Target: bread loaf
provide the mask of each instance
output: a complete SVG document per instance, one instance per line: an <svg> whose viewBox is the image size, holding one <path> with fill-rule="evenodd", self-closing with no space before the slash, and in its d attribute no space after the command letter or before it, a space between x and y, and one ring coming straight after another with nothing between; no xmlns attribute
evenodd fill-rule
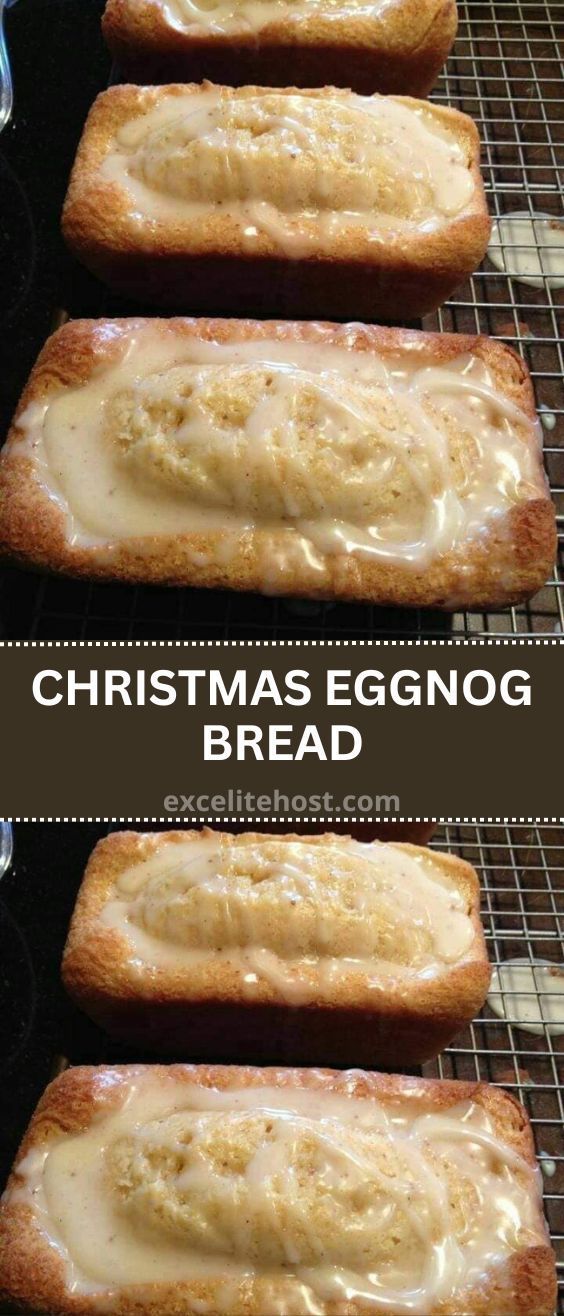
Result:
<svg viewBox="0 0 564 1316"><path fill-rule="evenodd" d="M220 87L209 83L161 87L115 86L98 97L89 116L78 152L63 213L63 231L74 254L112 287L145 302L192 312L338 318L410 321L434 309L479 265L488 245L490 225L479 167L479 140L472 120L456 111L408 98L364 97L331 86L316 90Z"/></svg>
<svg viewBox="0 0 564 1316"><path fill-rule="evenodd" d="M0 546L24 563L88 578L194 585L410 606L451 608L501 606L530 597L544 583L555 557L555 518L545 479L531 384L523 362L499 343L476 337L430 335L352 325L177 319L77 322L65 326L48 342L29 381L0 461Z"/></svg>
<svg viewBox="0 0 564 1316"><path fill-rule="evenodd" d="M1 1208L0 1292L31 1310L67 1316L203 1316L264 1316L275 1312L288 1316L371 1316L380 1312L448 1316L551 1316L556 1296L555 1261L543 1219L531 1131L524 1110L499 1089L478 1083L452 1083L351 1072L177 1066L168 1068L136 1066L70 1070L49 1087L27 1132Z"/></svg>

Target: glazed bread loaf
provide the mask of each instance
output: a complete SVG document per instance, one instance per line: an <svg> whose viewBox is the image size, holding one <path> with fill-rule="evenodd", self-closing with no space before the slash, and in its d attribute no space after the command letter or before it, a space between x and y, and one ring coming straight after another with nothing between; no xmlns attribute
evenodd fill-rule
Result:
<svg viewBox="0 0 564 1316"><path fill-rule="evenodd" d="M108 0L103 20L104 37L122 73L132 81L145 83L198 82L206 77L231 85L259 82L263 85L285 86L290 66L294 82L301 87L322 86L332 82L365 93L382 92L426 96L452 48L457 28L456 0L376 0L369 8L359 0L220 0L208 6L193 0Z"/></svg>
<svg viewBox="0 0 564 1316"><path fill-rule="evenodd" d="M289 1062L376 1065L387 1068L411 1066L435 1056L482 1006L491 977L479 915L479 884L474 870L460 859L407 845L356 842L340 835L307 836L217 832L206 829L155 834L115 833L98 844L88 865L72 921L63 962L63 979L72 997L110 1033L144 1047L188 1058L256 1059Z"/></svg>
<svg viewBox="0 0 564 1316"><path fill-rule="evenodd" d="M88 118L73 171L63 215L63 230L71 248L94 272L118 290L148 302L198 311L361 318L410 320L436 308L480 262L487 248L490 226L479 167L479 140L472 121L458 112L407 98L363 97L331 87L315 90L222 87L206 83L151 88L113 87L98 98Z"/></svg>
<svg viewBox="0 0 564 1316"><path fill-rule="evenodd" d="M501 1090L484 1084L433 1081L350 1072L181 1066L71 1069L47 1089L23 1143L1 1209L0 1290L36 1311L68 1316L93 1316L101 1311L122 1316L307 1316L369 1316L384 1311L394 1316L551 1316L556 1295L555 1262L544 1222L532 1136L525 1111Z"/></svg>
<svg viewBox="0 0 564 1316"><path fill-rule="evenodd" d="M85 577L195 585L411 606L498 606L529 597L544 583L555 556L555 519L545 480L531 384L524 363L503 345L486 339L313 323L182 320L74 322L64 327L47 344L32 375L0 463L0 544L22 562Z"/></svg>

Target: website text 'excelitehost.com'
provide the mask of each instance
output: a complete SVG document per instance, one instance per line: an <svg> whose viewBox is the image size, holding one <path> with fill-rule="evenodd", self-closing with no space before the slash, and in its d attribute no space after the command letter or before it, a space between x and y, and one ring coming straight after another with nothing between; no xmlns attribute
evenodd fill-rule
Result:
<svg viewBox="0 0 564 1316"><path fill-rule="evenodd" d="M163 801L164 812L173 815L184 814L188 816L221 815L240 815L288 816L295 815L329 817L333 815L369 817L384 814L401 814L400 796L396 794L365 793L360 795L347 794L340 798L328 791L320 793L289 795L276 790L272 793L255 793L236 788L224 793L191 793L167 794Z"/></svg>

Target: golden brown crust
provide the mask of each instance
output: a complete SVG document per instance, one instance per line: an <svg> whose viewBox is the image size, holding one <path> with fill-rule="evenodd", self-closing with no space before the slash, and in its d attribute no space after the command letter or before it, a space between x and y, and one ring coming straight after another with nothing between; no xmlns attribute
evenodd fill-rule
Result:
<svg viewBox="0 0 564 1316"><path fill-rule="evenodd" d="M282 255L278 242L263 229L257 233L251 253L241 227L222 206L206 208L205 217L196 221L194 214L154 220L140 227L138 217L130 218L131 202L123 187L100 172L118 130L132 118L153 109L164 96L182 97L203 90L201 84L173 84L164 88L116 86L98 96L90 112L76 156L63 213L63 232L72 251L99 277L125 294L165 307L190 307L195 313L213 312L219 307L242 314L308 317L317 315L370 320L388 319L391 306L398 308L396 317L409 322L437 308L463 279L476 269L485 254L491 229L479 164L480 144L473 120L453 109L427 105L427 112L452 132L464 151L474 186L472 204L460 215L427 232L393 233L375 244L367 230L346 223L333 235L331 252L320 247L299 258ZM226 98L268 95L268 89L249 85L237 90L205 83L204 87ZM327 86L308 91L310 98L333 96L335 89ZM276 93L282 96L300 94L298 87L285 87ZM407 97L398 98L406 106L421 105Z"/></svg>
<svg viewBox="0 0 564 1316"><path fill-rule="evenodd" d="M71 924L63 962L63 978L68 991L84 1010L112 1034L162 1053L206 1059L221 1053L225 1059L255 1059L293 1063L410 1067L434 1057L481 1008L489 988L490 970L479 913L480 887L474 868L455 856L433 853L433 862L464 896L474 929L474 941L467 958L459 965L447 966L433 978L414 982L382 979L385 991L375 993L364 975L346 970L330 995L321 989L317 969L310 970L311 1001L305 1006L287 1003L282 992L264 978L259 978L250 1001L238 964L210 954L197 963L152 966L141 982L138 969L131 964L129 944L119 929L102 924L100 915L120 874L164 845L182 845L208 836L238 846L276 839L276 833L245 833L234 835L205 828L201 831L173 831L166 833L114 833L97 844L88 864ZM305 837L310 846L321 846L333 839L330 833ZM418 857L430 853L408 844L397 848ZM284 840L297 841L305 838L289 833Z"/></svg>
<svg viewBox="0 0 564 1316"><path fill-rule="evenodd" d="M456 0L398 0L378 15L331 12L331 17L318 12L274 20L264 25L259 32L231 27L228 33L211 32L204 26L183 30L169 23L160 0L108 0L102 22L105 39L123 74L134 83L200 82L205 78L232 86L256 82L269 86L285 85L290 61L295 84L303 88L335 83L365 94L376 92L424 96L430 91L454 43L458 24Z"/></svg>
<svg viewBox="0 0 564 1316"><path fill-rule="evenodd" d="M21 419L29 404L48 400L62 390L86 384L95 369L114 364L124 351L124 342L140 321L82 321L68 323L48 340L27 384L0 460L0 549L25 565L85 578L260 591L264 586L264 562L277 542L270 533L256 528L229 560L213 560L218 532L122 540L107 548L67 542L64 515L35 477L32 458L21 443ZM556 546L555 516L538 452L538 497L517 505L478 541L442 556L423 569L402 562L374 561L351 554L327 556L323 575L287 569L278 586L279 593L396 605L444 608L504 606L529 598L543 585L553 565ZM434 364L445 363L464 353L473 353L485 362L502 394L518 405L531 422L530 443L533 453L538 451L534 395L526 365L509 347L479 336L421 334L416 331L355 325L346 327L347 341L353 349L393 356L404 350L428 351ZM343 326L285 321L206 320L178 319L148 321L159 333L229 342L266 338L343 344Z"/></svg>
<svg viewBox="0 0 564 1316"><path fill-rule="evenodd" d="M129 1085L144 1067L124 1066L112 1070L113 1083L104 1082L105 1068L79 1068L68 1071L48 1087L42 1098L19 1151L0 1212L0 1295L20 1302L28 1309L65 1316L93 1316L99 1309L99 1296L73 1293L66 1287L63 1261L36 1228L29 1206L11 1194L19 1186L18 1166L31 1151L45 1146L62 1134L76 1134L90 1126L93 1116L108 1113L120 1105ZM274 1085L335 1092L357 1098L407 1103L407 1107L423 1102L426 1109L445 1111L460 1102L471 1101L481 1105L490 1117L495 1134L532 1166L536 1163L531 1129L524 1109L509 1095L486 1084L437 1081L359 1072L340 1073L327 1070L281 1070L240 1067L175 1065L176 1080L225 1089ZM485 1278L480 1287L432 1309L426 1316L461 1316L461 1302L464 1297L464 1316L551 1316L556 1298L555 1256L547 1238L546 1244L525 1248ZM114 1291L109 1308L115 1316L194 1316L210 1293L181 1283L173 1286L142 1285ZM327 1304L327 1316L369 1316L370 1308L357 1300ZM264 1310L256 1306L251 1293L244 1305L237 1306L237 1316L265 1316ZM547 1232L539 1206L538 1223L541 1234Z"/></svg>

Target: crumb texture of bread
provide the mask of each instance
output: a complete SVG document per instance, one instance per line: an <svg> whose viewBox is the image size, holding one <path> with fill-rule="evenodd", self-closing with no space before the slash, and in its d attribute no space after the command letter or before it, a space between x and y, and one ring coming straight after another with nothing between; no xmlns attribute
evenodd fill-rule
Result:
<svg viewBox="0 0 564 1316"><path fill-rule="evenodd" d="M110 1032L169 1054L212 1055L222 1033L230 1056L259 1054L283 1060L342 1063L415 1064L436 1054L483 1004L491 977L479 915L479 884L473 868L459 860L404 844L361 843L333 834L313 836L221 833L205 829L201 833L115 834L96 848L89 862L71 925L63 963L65 985L78 1003Z"/></svg>
<svg viewBox="0 0 564 1316"><path fill-rule="evenodd" d="M252 85L236 88L206 82L153 87L118 86L99 96L88 118L76 160L63 213L63 230L72 251L103 279L124 292L167 307L189 304L196 311L213 310L218 303L241 313L316 315L375 319L389 314L391 288L399 315L407 321L436 308L465 276L476 268L486 251L491 228L479 166L479 141L473 122L461 113L407 97L363 96L335 87L277 89Z"/></svg>
<svg viewBox="0 0 564 1316"><path fill-rule="evenodd" d="M527 597L544 583L554 559L555 521L544 472L531 383L523 363L508 349L488 339L321 323L142 319L69 323L48 342L31 377L0 462L0 542L23 561L78 575L422 606L496 606Z"/></svg>
<svg viewBox="0 0 564 1316"><path fill-rule="evenodd" d="M199 82L205 77L232 85L257 82L267 85L286 85L289 60L296 85L306 88L332 83L365 93L380 92L427 96L452 47L457 29L456 0L376 0L369 12L361 0L251 0L221 0L210 6L200 6L192 0L107 0L102 27L108 45L123 74L134 82L157 83L180 81Z"/></svg>
<svg viewBox="0 0 564 1316"><path fill-rule="evenodd" d="M542 1212L531 1132L524 1110L502 1092L479 1083L445 1083L351 1071L254 1069L181 1065L70 1071L48 1089L26 1135L1 1207L0 1291L36 1310L86 1316L101 1309L123 1316L193 1316L203 1311L263 1316L266 1310L294 1316L314 1310L321 1316L339 1316L345 1282L347 1316L366 1316L385 1305L396 1316L413 1310L432 1316L550 1316L555 1293L555 1267Z"/></svg>

